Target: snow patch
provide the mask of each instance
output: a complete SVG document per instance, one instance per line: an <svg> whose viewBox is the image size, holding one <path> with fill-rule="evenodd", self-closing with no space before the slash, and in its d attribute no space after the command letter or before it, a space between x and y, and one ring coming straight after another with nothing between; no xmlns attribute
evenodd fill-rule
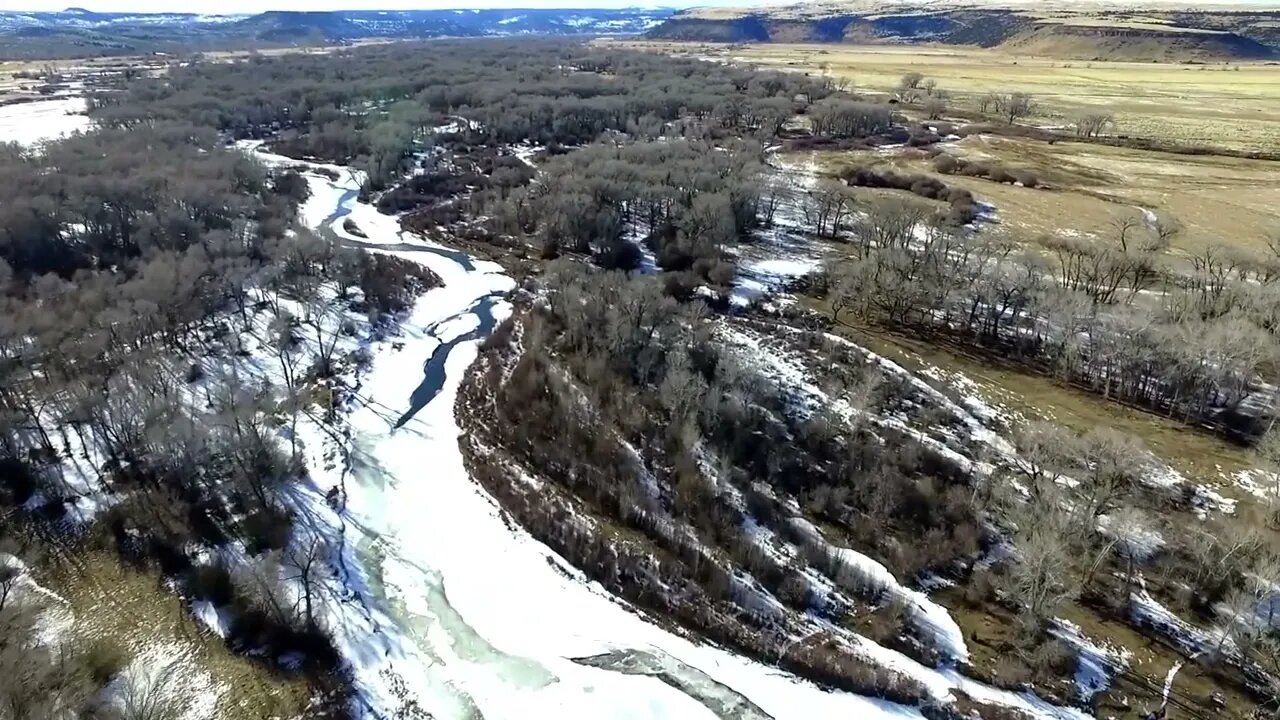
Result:
<svg viewBox="0 0 1280 720"><path fill-rule="evenodd" d="M811 542L838 556L843 564L843 571L854 574L864 582L877 588L905 604L911 613L914 626L931 640L931 644L945 657L954 662L968 662L969 652L961 629L945 608L937 604L923 592L904 587L884 565L856 551L829 543L813 525L806 520L797 517L789 520L790 524Z"/></svg>
<svg viewBox="0 0 1280 720"><path fill-rule="evenodd" d="M1077 669L1075 680L1079 700L1090 701L1093 696L1109 687L1113 678L1127 669L1132 653L1128 650L1092 640L1085 635L1078 625L1064 619L1055 619L1049 630L1051 634L1071 647L1077 653Z"/></svg>
<svg viewBox="0 0 1280 720"><path fill-rule="evenodd" d="M91 121L87 114L87 104L85 98L64 98L0 106L0 142L15 142L23 146L31 146L87 130L91 127Z"/></svg>
<svg viewBox="0 0 1280 720"><path fill-rule="evenodd" d="M160 712L159 708L166 708L163 717L175 720L205 720L216 717L219 700L228 688L216 682L208 672L200 668L190 648L175 642L163 642L149 646L132 660L128 665L102 692L106 703L119 709L124 717L151 717Z"/></svg>

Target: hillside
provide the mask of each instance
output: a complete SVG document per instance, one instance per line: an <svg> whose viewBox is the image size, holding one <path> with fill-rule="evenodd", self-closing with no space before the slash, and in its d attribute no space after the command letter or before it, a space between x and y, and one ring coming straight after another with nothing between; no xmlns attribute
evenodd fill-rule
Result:
<svg viewBox="0 0 1280 720"><path fill-rule="evenodd" d="M1064 9L1038 5L1033 11L1015 5L955 4L939 9L939 5L842 3L741 10L722 8L705 8L679 12L648 33L650 38L685 41L740 42L817 42L875 44L943 43L1007 49L1014 52L1077 59L1207 61L1237 59L1264 59L1280 56L1280 8L1264 7L1185 10L1167 8L1110 10L1088 5Z"/></svg>
<svg viewBox="0 0 1280 720"><path fill-rule="evenodd" d="M639 34L661 23L672 11L664 9L563 10L543 9L301 12L270 11L255 15L223 15L100 13L71 9L59 12L0 12L0 59L36 59L181 52L193 50L263 48L297 45L336 44L372 39L410 39L536 35L570 36Z"/></svg>

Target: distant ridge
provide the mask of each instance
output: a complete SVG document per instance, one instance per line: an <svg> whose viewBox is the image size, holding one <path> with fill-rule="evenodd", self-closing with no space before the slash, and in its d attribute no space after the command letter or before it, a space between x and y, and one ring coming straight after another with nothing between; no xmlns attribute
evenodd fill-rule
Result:
<svg viewBox="0 0 1280 720"><path fill-rule="evenodd" d="M757 8L700 8L677 12L647 35L656 39L711 42L799 42L884 44L941 43L1003 48L1020 53L1083 59L1193 62L1280 58L1280 0L1263 4L1206 4L1192 10L1184 3L1147 0L1143 3L983 2L948 0L940 2L850 0L846 2L819 2Z"/></svg>
<svg viewBox="0 0 1280 720"><path fill-rule="evenodd" d="M92 11L75 6L59 12L0 12L0 59L106 55L297 44L340 43L376 38L395 39L529 35L614 35L641 34L658 26L675 11L666 8L580 9L513 8L509 9L393 11L270 11L253 15L229 15L182 13L148 14Z"/></svg>

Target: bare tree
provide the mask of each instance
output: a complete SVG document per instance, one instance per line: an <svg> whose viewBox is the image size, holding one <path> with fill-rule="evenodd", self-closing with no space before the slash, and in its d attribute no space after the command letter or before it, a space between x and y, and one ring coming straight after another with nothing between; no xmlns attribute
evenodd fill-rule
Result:
<svg viewBox="0 0 1280 720"><path fill-rule="evenodd" d="M333 373L332 363L339 339L343 331L343 320L340 305L333 300L325 299L317 294L307 303L309 321L316 340L318 353L317 360L317 374L321 377L328 377Z"/></svg>
<svg viewBox="0 0 1280 720"><path fill-rule="evenodd" d="M1279 519L1276 515L1277 506L1280 505L1280 431L1273 422L1264 434L1259 438L1254 447L1255 457L1262 470L1268 474L1270 478L1269 499L1272 509L1273 522Z"/></svg>
<svg viewBox="0 0 1280 720"><path fill-rule="evenodd" d="M928 119L935 120L941 119L947 110L947 103L943 98L937 97L931 97L924 102L923 108L927 115Z"/></svg>
<svg viewBox="0 0 1280 720"><path fill-rule="evenodd" d="M125 671L118 706L113 713L115 720L177 720L186 712L192 702L191 697L183 692L179 685L182 663L175 660L156 667L137 664Z"/></svg>
<svg viewBox="0 0 1280 720"><path fill-rule="evenodd" d="M1009 94L998 96L994 105L994 109L1007 123L1011 125L1022 119L1031 115L1035 110L1035 104L1033 96L1024 92L1014 92Z"/></svg>
<svg viewBox="0 0 1280 720"><path fill-rule="evenodd" d="M1017 557L1008 570L1007 589L1024 610L1024 622L1031 626L1040 626L1051 617L1059 605L1077 594L1076 574L1072 572L1072 553L1068 539L1068 522L1056 493L1039 496L1018 507L1014 514L1016 528L1013 539Z"/></svg>
<svg viewBox="0 0 1280 720"><path fill-rule="evenodd" d="M924 93L924 89L922 85L924 81L924 76L918 72L910 72L905 74L901 77L895 93L897 98L902 102L913 103L919 100Z"/></svg>
<svg viewBox="0 0 1280 720"><path fill-rule="evenodd" d="M6 558L0 557L0 612L3 612L7 603L21 578L21 569L3 562Z"/></svg>
<svg viewBox="0 0 1280 720"><path fill-rule="evenodd" d="M1149 520L1142 511L1132 507L1121 507L1107 517L1106 531L1110 538L1094 555L1093 560L1084 568L1082 587L1088 589L1091 585L1097 571L1111 553L1123 564L1123 579L1118 599L1122 605L1128 602L1137 573L1138 566L1150 559L1159 537L1148 530Z"/></svg>
<svg viewBox="0 0 1280 720"><path fill-rule="evenodd" d="M302 618L306 625L312 627L317 625L316 605L328 591L329 559L332 551L327 542L317 535L312 534L305 538L296 539L283 551L281 561L284 579L298 583L300 587L297 605L301 605Z"/></svg>
<svg viewBox="0 0 1280 720"><path fill-rule="evenodd" d="M1075 464L1078 470L1071 475L1076 482L1073 490L1077 521L1090 529L1099 517L1117 508L1134 490L1145 468L1146 451L1136 439L1109 428L1094 428L1081 438Z"/></svg>
<svg viewBox="0 0 1280 720"><path fill-rule="evenodd" d="M286 574L297 574L296 568L287 567L284 554L279 551L272 551L263 554L252 562L236 570L235 577L237 587L242 588L256 609L262 612L276 627L300 629L306 626L303 603L293 594L285 581Z"/></svg>
<svg viewBox="0 0 1280 720"><path fill-rule="evenodd" d="M1056 493L1059 481L1070 472L1071 460L1075 455L1077 440L1073 435L1057 424L1046 422L1032 422L1019 428L1015 437L1015 442L1018 452L1012 462L1011 468L1026 480L1026 491L1032 498Z"/></svg>
<svg viewBox="0 0 1280 720"><path fill-rule="evenodd" d="M285 395L284 402L290 414L290 433L291 455L297 457L297 423L303 400L299 389L298 365L302 352L298 339L294 334L295 319L285 311L275 317L270 327L271 343L275 350L285 384Z"/></svg>
<svg viewBox="0 0 1280 720"><path fill-rule="evenodd" d="M837 181L826 180L820 182L807 193L803 208L806 221L814 226L815 233L821 237L833 238L837 236L845 220L852 212L854 205L854 197L851 190Z"/></svg>
<svg viewBox="0 0 1280 720"><path fill-rule="evenodd" d="M1091 139L1099 137L1106 129L1114 124L1114 116L1108 112L1090 112L1078 116L1074 119L1073 124L1077 137L1085 139Z"/></svg>

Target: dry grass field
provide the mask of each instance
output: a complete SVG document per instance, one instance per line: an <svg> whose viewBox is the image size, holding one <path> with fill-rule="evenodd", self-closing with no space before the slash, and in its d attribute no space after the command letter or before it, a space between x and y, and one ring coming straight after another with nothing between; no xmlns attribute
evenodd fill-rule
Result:
<svg viewBox="0 0 1280 720"><path fill-rule="evenodd" d="M1029 239L1044 235L1074 235L1105 231L1111 223L1122 216L1140 216L1143 209L1179 221L1184 230L1174 241L1175 252L1196 253L1206 245L1228 244L1256 252L1266 251L1266 239L1280 232L1280 163L1220 156L1187 156L1076 142L1047 143L1028 139L977 135L946 145L945 152L973 161L988 161L1010 169L1032 170L1044 186L1032 189L970 177L937 175L922 154L884 153L824 153L821 163L830 168L843 164L888 164L905 171L931 174L972 191L977 198L995 206L999 223L1017 235Z"/></svg>
<svg viewBox="0 0 1280 720"><path fill-rule="evenodd" d="M764 44L732 47L703 44L629 43L653 50L758 64L766 67L847 78L861 91L890 92L906 72L918 72L939 82L959 110L972 110L977 98L988 92L1026 91L1036 96L1038 115L1027 122L1050 127L1066 125L1073 116L1089 108L1103 108L1117 116L1111 134L1233 149L1280 150L1280 64L1201 65L1109 62L1080 63L962 47L801 45ZM995 206L1000 224L1023 237L1087 234L1104 230L1119 217L1150 211L1176 220L1185 228L1174 244L1174 252L1195 253L1206 245L1228 244L1254 251L1265 250L1267 239L1280 232L1280 162L1215 155L1184 155L1080 142L1047 142L1023 138L975 135L939 147L963 159L991 161L1007 168L1033 171L1045 187L1034 189L951 175L944 182L969 188L976 197ZM820 162L829 169L844 164L889 164L906 171L932 173L924 154L908 151L823 153Z"/></svg>
<svg viewBox="0 0 1280 720"><path fill-rule="evenodd" d="M1030 122L1046 126L1066 125L1073 115L1090 108L1103 108L1117 116L1112 133L1234 149L1280 149L1280 64L1206 65L1107 62L1075 63L972 48L763 44L737 47L646 43L650 47L790 70L849 78L857 88L877 92L890 92L904 73L919 72L938 81L960 109L968 109L986 92L1026 91L1035 95L1040 111ZM1190 156L1073 142L1047 143L1034 140L983 135L947 145L946 151L970 159L992 160L1006 167L1033 170L1049 188L1032 189L952 176L946 182L970 188L977 197L996 206L1000 221L1029 235L1090 232L1107 227L1118 215L1139 213L1141 208L1176 218L1186 228L1175 247L1191 253L1207 244L1229 243L1260 250L1268 236L1280 231L1280 163L1212 155ZM823 159L829 164L885 162L920 173L930 169L926 161L899 154L840 153Z"/></svg>
<svg viewBox="0 0 1280 720"><path fill-rule="evenodd" d="M313 691L303 677L273 672L264 662L231 652L222 641L195 620L156 569L127 567L113 552L85 549L73 554L59 551L57 560L42 565L39 581L64 600L73 620L68 631L77 642L89 643L96 638L109 638L121 646L127 658L159 645L180 650L184 658L181 675L173 680L175 687L187 688L195 676L219 689L216 716L220 720L262 720L268 718L304 717L313 702Z"/></svg>
<svg viewBox="0 0 1280 720"><path fill-rule="evenodd" d="M858 89L881 92L891 91L906 72L919 72L937 81L961 108L973 107L978 97L988 92L1024 91L1035 95L1040 110L1032 122L1046 126L1063 125L1081 111L1104 109L1116 115L1115 133L1236 149L1275 149L1280 146L1280 64L1246 63L1204 65L1164 63L1076 61L1016 55L995 50L948 46L871 46L763 44L740 46L640 43L651 48L760 65L766 67L849 78Z"/></svg>

